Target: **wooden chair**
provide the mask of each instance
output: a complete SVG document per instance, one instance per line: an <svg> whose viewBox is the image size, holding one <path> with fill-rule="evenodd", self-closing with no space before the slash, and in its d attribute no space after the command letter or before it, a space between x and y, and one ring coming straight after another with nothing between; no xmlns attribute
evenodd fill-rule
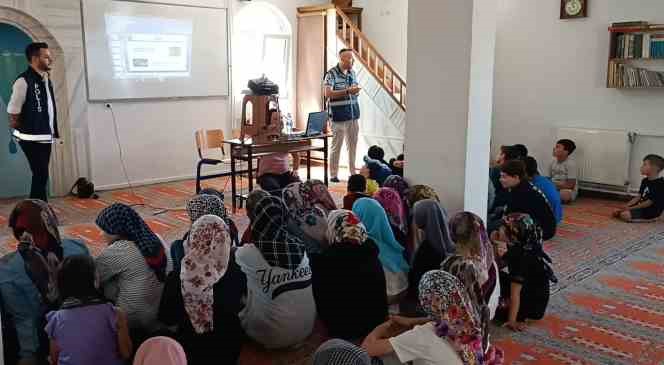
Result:
<svg viewBox="0 0 664 365"><path fill-rule="evenodd" d="M196 193L198 194L201 189L201 181L221 177L230 176L232 172L228 171L209 175L201 175L202 166L206 165L215 166L221 164L226 164L230 165L230 160L225 160L224 139L224 132L220 129L207 130L202 129L195 132L195 140L199 158L197 165L196 186ZM209 152L216 149L220 150L222 159L210 158L206 157Z"/></svg>

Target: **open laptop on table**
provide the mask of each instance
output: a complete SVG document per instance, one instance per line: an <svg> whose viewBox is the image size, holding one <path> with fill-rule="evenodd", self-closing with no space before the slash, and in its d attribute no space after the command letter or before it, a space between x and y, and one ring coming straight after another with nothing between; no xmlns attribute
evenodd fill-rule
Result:
<svg viewBox="0 0 664 365"><path fill-rule="evenodd" d="M327 121L329 117L328 112L324 111L319 112L309 113L308 118L307 126L306 130L298 133L294 133L289 135L289 139L294 139L312 137L318 136L323 134L325 127Z"/></svg>

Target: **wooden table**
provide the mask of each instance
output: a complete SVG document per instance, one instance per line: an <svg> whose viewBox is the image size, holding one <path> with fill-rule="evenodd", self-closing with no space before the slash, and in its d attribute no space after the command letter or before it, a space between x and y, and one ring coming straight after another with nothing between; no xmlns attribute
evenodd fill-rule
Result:
<svg viewBox="0 0 664 365"><path fill-rule="evenodd" d="M306 152L307 170L307 180L311 179L311 151L319 151L323 152L324 175L324 183L328 186L328 140L332 135L326 134L312 137L285 137L273 143L257 144L253 144L250 139L243 141L239 139L225 140L224 143L229 145L230 149L232 204L233 213L236 212L237 204L238 200L246 200L246 196L237 193L237 188L236 181L238 175L247 173L248 176L249 192L253 191L254 181L253 183L254 173L253 159L269 155L275 153L293 153ZM237 160L242 161L246 161L248 165L247 169L238 171L236 164ZM323 140L323 147L313 145L313 140Z"/></svg>

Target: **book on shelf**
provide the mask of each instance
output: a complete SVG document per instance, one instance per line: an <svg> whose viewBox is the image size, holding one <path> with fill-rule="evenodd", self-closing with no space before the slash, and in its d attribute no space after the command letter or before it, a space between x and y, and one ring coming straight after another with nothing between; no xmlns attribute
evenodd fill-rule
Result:
<svg viewBox="0 0 664 365"><path fill-rule="evenodd" d="M617 27L615 28L622 27L638 27L647 26L650 24L646 21L626 21L624 22L616 22L612 23L612 27Z"/></svg>
<svg viewBox="0 0 664 365"><path fill-rule="evenodd" d="M664 72L654 71L642 68L629 66L622 63L610 62L609 67L609 73L608 86L611 88L660 88L664 87Z"/></svg>
<svg viewBox="0 0 664 365"><path fill-rule="evenodd" d="M613 52L613 58L630 59L645 59L654 58L659 59L664 58L664 33L618 33L615 37L615 44Z"/></svg>

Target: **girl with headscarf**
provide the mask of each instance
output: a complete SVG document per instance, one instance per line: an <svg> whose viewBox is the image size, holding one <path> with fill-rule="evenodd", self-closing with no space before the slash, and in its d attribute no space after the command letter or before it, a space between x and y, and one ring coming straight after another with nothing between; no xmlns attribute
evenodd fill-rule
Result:
<svg viewBox="0 0 664 365"><path fill-rule="evenodd" d="M151 338L144 342L139 348L134 359L133 365L186 365L188 364L186 355L181 345L176 341L170 338L160 336ZM189 365L193 364L189 362Z"/></svg>
<svg viewBox="0 0 664 365"><path fill-rule="evenodd" d="M384 187L379 189L373 197L384 209L388 217L389 222L396 239L406 248L407 242L407 222L405 210L401 199L398 192L390 188Z"/></svg>
<svg viewBox="0 0 664 365"><path fill-rule="evenodd" d="M86 255L78 255L65 258L58 273L58 288L62 304L58 310L49 312L46 317L48 322L45 328L50 344L50 358L52 363L72 365L122 365L133 355L133 347L129 332L126 314L120 309L107 302L100 294L97 287L97 277L94 259Z"/></svg>
<svg viewBox="0 0 664 365"><path fill-rule="evenodd" d="M401 176L397 175L392 175L385 180L384 187L391 188L395 190L399 195L404 205L407 205L407 195L409 186L405 179Z"/></svg>
<svg viewBox="0 0 664 365"><path fill-rule="evenodd" d="M314 355L313 365L372 365L372 361L366 351L359 347L351 343L338 339L331 339L321 345Z"/></svg>
<svg viewBox="0 0 664 365"><path fill-rule="evenodd" d="M353 340L365 337L374 328L385 321L388 314L386 288L384 272L378 257L378 249L369 237L365 227L353 212L344 209L331 212L328 218L328 238L330 245L322 253L312 260L312 265L315 269L313 273L313 289L318 311L319 317L325 325L331 337Z"/></svg>
<svg viewBox="0 0 664 365"><path fill-rule="evenodd" d="M251 228L250 229L251 224L255 219L254 213L257 203L263 198L270 195L267 191L258 189L257 189L248 194L246 205L246 213L249 220L249 227L245 231L242 236L240 243L241 246L252 241Z"/></svg>
<svg viewBox="0 0 664 365"><path fill-rule="evenodd" d="M108 244L97 258L96 263L102 290L107 297L127 313L130 327L136 336L141 336L158 329L160 325L157 319L159 304L171 259L166 255L164 246L161 240L149 227L136 211L127 205L116 203L106 208L97 216L96 223L105 234Z"/></svg>
<svg viewBox="0 0 664 365"><path fill-rule="evenodd" d="M445 364L484 365L495 365L502 364L504 360L503 351L489 344L486 330L487 326L474 308L462 283L454 276L442 270L435 270L425 273L419 285L419 303L428 317L419 319L395 317L380 326L366 338L362 346L371 356L383 356L394 353L403 364L412 361L414 365Z"/></svg>
<svg viewBox="0 0 664 365"><path fill-rule="evenodd" d="M409 282L412 288L411 292L415 295L421 278L428 270L439 269L443 260L455 252L455 247L449 233L447 213L437 200L427 199L416 202L413 208L413 218L414 226L422 232L422 242L416 246L412 262L412 270L409 277Z"/></svg>
<svg viewBox="0 0 664 365"><path fill-rule="evenodd" d="M337 208L327 188L321 181L312 180L302 183L294 183L287 186L283 193L283 200L288 210L289 216L288 223L290 231L298 235L306 244L308 253L319 253L321 249L326 246L327 213Z"/></svg>
<svg viewBox="0 0 664 365"><path fill-rule="evenodd" d="M369 198L362 198L355 202L353 207L353 211L362 222L366 228L369 236L378 247L379 251L379 259L383 267L387 287L388 303L394 304L399 301L408 288L408 276L409 267L404 257L404 248L395 238L391 228L385 211L376 200Z"/></svg>
<svg viewBox="0 0 664 365"><path fill-rule="evenodd" d="M214 215L204 215L194 222L189 238L185 243L185 254L180 272L173 272L169 275L161 302L160 319L168 325L177 325L177 337L188 355L190 365L205 364L212 358L221 363L235 364L239 356L244 336L238 315L243 307L242 301L246 291L246 277L235 261L234 255L236 248L232 247L228 227L222 219ZM224 346L218 347L221 342Z"/></svg>
<svg viewBox="0 0 664 365"><path fill-rule="evenodd" d="M428 199L433 200L440 202L440 199L436 192L432 187L425 185L415 185L408 189L406 197L407 203L410 208L414 208L415 204L420 201Z"/></svg>
<svg viewBox="0 0 664 365"><path fill-rule="evenodd" d="M90 255L87 247L81 242L61 237L58 228L58 220L51 206L40 200L29 199L19 202L12 211L9 217L9 225L15 238L19 242L17 251L9 253L0 259L0 294L2 301L4 314L14 320L2 324L17 334L18 353L5 351L5 361L10 364L12 359L25 360L35 359L40 361L46 358L49 349L40 345L40 334L43 334L45 312L55 309L60 305L59 294L57 288L57 269L65 257L76 255ZM7 327L13 324L13 328Z"/></svg>
<svg viewBox="0 0 664 365"><path fill-rule="evenodd" d="M500 285L497 279L498 271L495 261L493 247L489 239L482 219L471 212L462 212L455 215L450 221L450 235L456 246L456 253L446 259L441 267L445 271L450 272L461 280L467 288L473 288L469 293L475 304L480 301L488 304L492 317L497 307L500 290Z"/></svg>
<svg viewBox="0 0 664 365"><path fill-rule="evenodd" d="M542 229L529 215L521 213L513 213L504 217L495 241L502 258L507 264L509 273L500 272L500 277L502 292L501 299L507 302L507 321L505 325L516 332L524 329L524 320L539 320L544 317L549 300L550 290L549 286L550 282L558 282L551 266L551 258L542 250L543 234Z"/></svg>
<svg viewBox="0 0 664 365"><path fill-rule="evenodd" d="M222 194L212 189L203 189L200 194L195 196L187 202L186 209L192 225L201 217L208 214L217 216L223 220L228 226L232 244L239 245L238 232L236 225L230 217L220 197ZM171 246L170 252L173 263L173 271L179 272L182 259L185 255L184 250L184 244L190 235L189 231L184 234L182 239L174 241Z"/></svg>
<svg viewBox="0 0 664 365"><path fill-rule="evenodd" d="M238 248L236 255L237 262L247 277L247 292L246 305L240 314L241 323L247 335L267 348L283 348L298 344L305 340L312 332L316 316L316 310L311 287L311 271L308 258L301 240L285 229L287 218L287 210L282 200L273 196L267 196L259 201L253 211L254 219L251 225L253 243Z"/></svg>

